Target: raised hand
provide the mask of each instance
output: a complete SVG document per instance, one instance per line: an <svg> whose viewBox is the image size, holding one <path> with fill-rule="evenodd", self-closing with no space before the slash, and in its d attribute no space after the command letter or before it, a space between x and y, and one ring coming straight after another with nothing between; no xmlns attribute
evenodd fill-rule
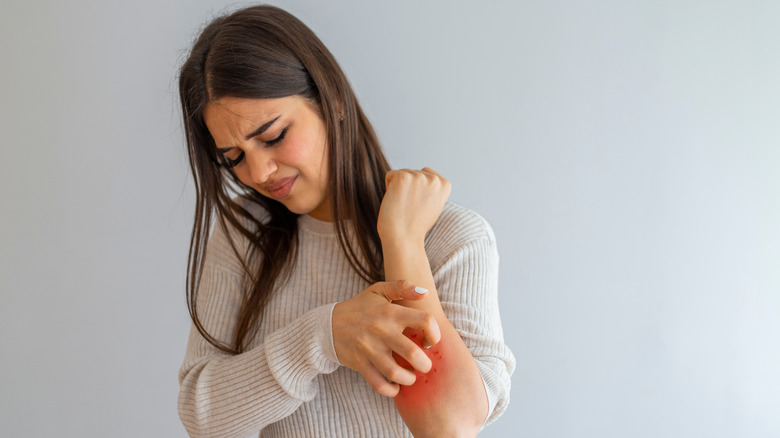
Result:
<svg viewBox="0 0 780 438"><path fill-rule="evenodd" d="M386 192L381 205L377 226L383 245L400 239L407 242L422 243L426 234L438 219L450 193L451 187L449 181L433 170L427 167L420 170L403 169L389 171L386 176Z"/></svg>

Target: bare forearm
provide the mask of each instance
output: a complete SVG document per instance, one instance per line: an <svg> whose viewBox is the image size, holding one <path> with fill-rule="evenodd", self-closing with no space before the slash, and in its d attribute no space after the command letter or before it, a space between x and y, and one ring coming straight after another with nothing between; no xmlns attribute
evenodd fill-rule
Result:
<svg viewBox="0 0 780 438"><path fill-rule="evenodd" d="M433 363L431 370L425 374L417 372L417 379L414 385L402 387L395 401L398 411L415 437L429 437L476 436L487 415L488 402L483 383L474 359L470 352L442 310L423 242L405 242L391 241L383 244L386 280L405 279L430 291L425 298L418 301L402 301L402 305L423 310L434 316L441 330L441 342L425 351ZM420 332L407 329L406 334L419 344L423 340Z"/></svg>

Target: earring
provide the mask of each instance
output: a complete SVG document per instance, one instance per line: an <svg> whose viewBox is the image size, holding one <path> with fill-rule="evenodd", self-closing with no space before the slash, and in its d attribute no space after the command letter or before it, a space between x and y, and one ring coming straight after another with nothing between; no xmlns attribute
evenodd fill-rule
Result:
<svg viewBox="0 0 780 438"><path fill-rule="evenodd" d="M341 112L339 112L338 115L339 121L343 121L344 117L343 113Z"/></svg>

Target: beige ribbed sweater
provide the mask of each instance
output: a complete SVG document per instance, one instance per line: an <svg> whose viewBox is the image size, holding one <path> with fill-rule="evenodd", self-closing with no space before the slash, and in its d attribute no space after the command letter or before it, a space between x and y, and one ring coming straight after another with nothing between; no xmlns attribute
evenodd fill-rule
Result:
<svg viewBox="0 0 780 438"><path fill-rule="evenodd" d="M334 351L330 318L334 304L348 299L368 286L352 269L342 253L332 224L304 215L299 218L299 252L291 279L274 293L265 311L259 332L246 352L238 355L226 354L210 346L193 326L180 374L179 416L192 437L243 437L262 433L262 438L285 437L411 437L410 433L397 412L392 399L379 395L364 380L360 374L339 364ZM493 230L480 216L453 203L447 203L439 220L427 235L425 243L439 297L444 311L474 356L483 379L489 401L488 425L505 410L509 400L510 378L515 366L514 357L504 342L497 300L498 258ZM221 227L215 226L207 251L197 304L200 317L208 332L225 343L231 339L235 319L239 309L244 275ZM239 250L245 251L247 243L243 241Z"/></svg>

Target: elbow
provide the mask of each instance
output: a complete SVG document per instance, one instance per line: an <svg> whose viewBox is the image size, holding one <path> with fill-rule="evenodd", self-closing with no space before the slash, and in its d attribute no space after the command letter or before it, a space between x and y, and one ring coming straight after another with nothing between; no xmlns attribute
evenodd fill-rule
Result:
<svg viewBox="0 0 780 438"><path fill-rule="evenodd" d="M480 357L477 362L483 380L484 390L487 396L488 404L488 411L483 427L495 422L506 410L510 401L511 383L511 377L515 368L515 359L511 352L507 349L504 357Z"/></svg>
<svg viewBox="0 0 780 438"><path fill-rule="evenodd" d="M200 365L183 372L180 379L180 388L178 398L178 412L181 422L191 438L210 437L229 437L225 430L220 430L220 424L225 422L220 420L220 415L212 401L214 395L207 386L203 374L204 366Z"/></svg>
<svg viewBox="0 0 780 438"><path fill-rule="evenodd" d="M250 424L236 420L238 414L235 410L220 403L219 399L225 399L209 388L207 383L209 379L204 377L201 372L190 372L182 379L178 399L178 415L189 436L193 438L227 438L247 436L257 424ZM259 426L254 433L260 430Z"/></svg>
<svg viewBox="0 0 780 438"><path fill-rule="evenodd" d="M179 417L185 429L190 437L194 438L218 436L218 434L210 428L208 419L210 418L209 412L206 404L197 402L195 394L188 393L181 389L179 396L178 409Z"/></svg>
<svg viewBox="0 0 780 438"><path fill-rule="evenodd" d="M472 438L477 437L481 429L482 423L478 423L470 420L456 417L451 417L445 422L424 422L421 424L409 425L413 435L416 438Z"/></svg>
<svg viewBox="0 0 780 438"><path fill-rule="evenodd" d="M229 413L225 410L211 404L208 399L199 399L196 394L180 393L178 405L178 413L181 421L189 436L193 438L232 438L242 437L252 434L257 435L262 426L254 424L248 424L237 419L234 413Z"/></svg>
<svg viewBox="0 0 780 438"><path fill-rule="evenodd" d="M448 424L447 428L438 430L426 436L435 437L471 438L477 437L481 429L482 424L481 422L467 421L459 421L455 420Z"/></svg>

